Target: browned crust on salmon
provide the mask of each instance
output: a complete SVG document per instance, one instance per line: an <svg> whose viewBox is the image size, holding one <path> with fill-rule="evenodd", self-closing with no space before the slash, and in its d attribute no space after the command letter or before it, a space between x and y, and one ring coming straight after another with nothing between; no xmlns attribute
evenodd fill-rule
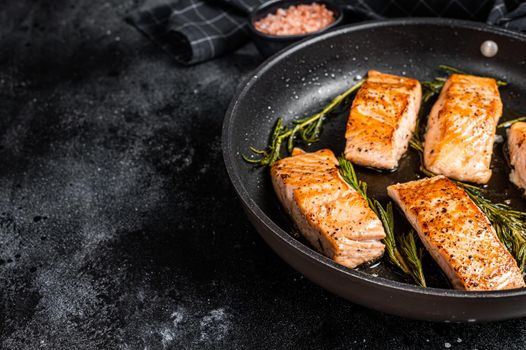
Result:
<svg viewBox="0 0 526 350"><path fill-rule="evenodd" d="M435 177L388 186L389 196L395 200L419 235L428 251L450 279L455 289L474 290L496 290L518 288L525 286L521 272L512 256L499 240L495 231L487 218L463 190L445 176Z"/></svg>
<svg viewBox="0 0 526 350"><path fill-rule="evenodd" d="M305 238L320 252L339 263L348 267L353 268L368 261L375 260L381 257L384 251L384 246L379 240L383 239L385 235L382 224L368 205L365 199L342 179L339 173L338 162L332 151L326 149L311 153L307 153L296 149L291 156L278 161L271 167L271 177L278 198Z"/></svg>
<svg viewBox="0 0 526 350"><path fill-rule="evenodd" d="M494 138L498 121L502 114L502 103L495 79L466 75L452 74L446 82L437 101L433 107L429 116L424 148L424 164L427 169L437 174L442 174L454 179L482 184L488 182L491 176L490 164L492 155Z"/></svg>
<svg viewBox="0 0 526 350"><path fill-rule="evenodd" d="M386 169L393 169L397 167L400 158L406 152L410 138L414 132L421 99L421 85L416 79L386 74L372 70L368 72L368 77L356 95L351 108L345 135L346 139L345 158L358 165Z"/></svg>

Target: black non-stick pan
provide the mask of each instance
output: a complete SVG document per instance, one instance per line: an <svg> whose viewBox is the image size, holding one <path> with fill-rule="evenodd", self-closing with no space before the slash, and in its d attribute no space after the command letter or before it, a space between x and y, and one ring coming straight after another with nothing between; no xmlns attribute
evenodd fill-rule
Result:
<svg viewBox="0 0 526 350"><path fill-rule="evenodd" d="M442 74L436 67L443 63L474 74L495 77L509 82L509 86L500 89L505 108L503 120L510 119L526 111L526 36L480 23L441 19L403 19L361 24L343 28L300 43L266 61L254 73L239 89L226 114L223 131L223 152L228 173L249 218L266 242L289 264L317 284L349 300L381 311L418 319L442 321L479 321L512 318L526 315L526 289L494 292L466 292L453 290L430 257L426 257L424 267L430 287L425 289L416 286L402 276L385 260L372 266L348 269L319 254L293 233L293 226L281 209L270 182L268 168L255 167L243 161L241 155L248 155L250 146L264 148L277 117L282 117L286 123L299 116L303 116L318 110L332 98L351 86L371 69L428 80ZM410 150L402 160L398 170L391 173L382 173L366 169L358 169L358 176L369 184L369 194L383 201L387 201L386 186L419 178L419 156ZM492 165L493 175L488 187L490 197L496 201L510 200L512 206L525 211L524 201L519 192L508 180L509 169L504 157L502 140L496 140ZM344 109L340 114L331 116L326 122L319 142L303 146L307 151L328 147L338 154L343 151L345 142L344 136L347 113ZM489 39L499 45L497 54L490 58L481 54L481 45ZM401 225L407 225L401 215L397 214L396 221ZM498 132L505 138L505 129Z"/></svg>

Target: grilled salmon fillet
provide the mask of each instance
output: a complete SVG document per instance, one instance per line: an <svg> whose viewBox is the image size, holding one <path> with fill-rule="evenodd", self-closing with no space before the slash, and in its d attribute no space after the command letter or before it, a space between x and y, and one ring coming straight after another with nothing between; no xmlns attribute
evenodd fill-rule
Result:
<svg viewBox="0 0 526 350"><path fill-rule="evenodd" d="M526 190L526 122L517 122L512 125L508 131L508 147L512 169L510 176L510 181L520 188Z"/></svg>
<svg viewBox="0 0 526 350"><path fill-rule="evenodd" d="M495 79L466 75L452 74L446 82L437 101L430 112L424 147L424 164L427 169L437 174L441 174L459 180L483 184L488 182L491 176L490 165L497 123L502 114L502 104Z"/></svg>
<svg viewBox="0 0 526 350"><path fill-rule="evenodd" d="M379 241L386 236L382 224L375 214L369 207L365 199L341 178L338 167L338 162L331 150L326 149L311 153L306 153L296 148L291 156L278 161L271 167L271 176L273 185L278 198L305 238L321 253L343 265L352 268L369 261L375 260L381 257L384 251L384 245Z"/></svg>
<svg viewBox="0 0 526 350"><path fill-rule="evenodd" d="M400 207L418 234L427 249L438 264L450 279L455 289L470 290L496 290L518 288L525 286L524 280L515 260L499 240L495 231L486 217L463 190L445 176L435 176L435 177L388 186L388 194Z"/></svg>
<svg viewBox="0 0 526 350"><path fill-rule="evenodd" d="M345 136L346 140L345 157L352 162L359 165L384 169L395 169L398 165L398 161L407 149L409 141L415 129L418 112L420 107L422 92L420 83L415 79L386 74L370 70L367 79L359 90L353 102L347 124Z"/></svg>

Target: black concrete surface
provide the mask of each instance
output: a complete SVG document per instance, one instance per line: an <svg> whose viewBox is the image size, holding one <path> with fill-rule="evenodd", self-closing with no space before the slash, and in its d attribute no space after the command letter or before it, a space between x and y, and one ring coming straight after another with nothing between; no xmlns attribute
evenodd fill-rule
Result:
<svg viewBox="0 0 526 350"><path fill-rule="evenodd" d="M12 0L0 2L0 349L217 349L524 349L526 338L526 319L486 324L439 324L408 320L365 309L333 295L305 280L272 253L245 219L223 167L220 140L222 118L237 83L261 61L252 45L226 57L190 68L177 65L121 19L139 5L139 1Z"/></svg>

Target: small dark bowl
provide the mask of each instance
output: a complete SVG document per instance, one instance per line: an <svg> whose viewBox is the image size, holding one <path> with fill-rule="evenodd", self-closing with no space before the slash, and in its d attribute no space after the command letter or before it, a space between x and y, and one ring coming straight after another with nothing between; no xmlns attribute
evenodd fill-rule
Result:
<svg viewBox="0 0 526 350"><path fill-rule="evenodd" d="M252 37L257 48L264 57L268 57L290 45L305 38L314 36L328 31L342 24L344 16L342 9L336 4L330 1L316 0L275 0L266 2L254 9L249 16L249 26ZM280 8L286 9L293 5L310 4L313 3L324 4L327 8L334 13L335 21L326 27L318 31L299 35L270 35L259 31L255 28L254 23L271 13L275 13Z"/></svg>

